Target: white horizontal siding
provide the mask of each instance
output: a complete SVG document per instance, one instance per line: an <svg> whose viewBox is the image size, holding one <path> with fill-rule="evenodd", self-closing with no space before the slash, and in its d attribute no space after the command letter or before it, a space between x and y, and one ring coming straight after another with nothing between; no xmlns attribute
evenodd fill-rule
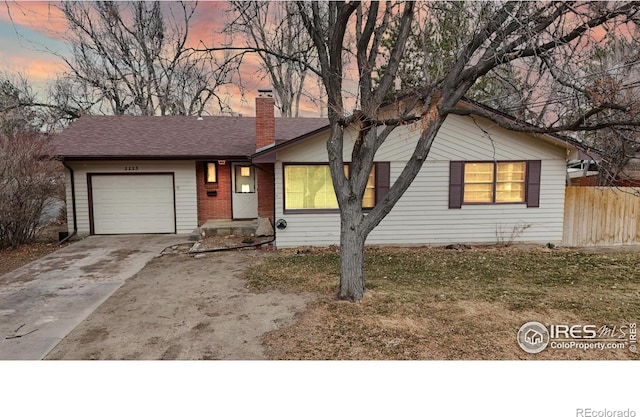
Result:
<svg viewBox="0 0 640 417"><path fill-rule="evenodd" d="M448 117L445 123L439 132L431 150L430 160L516 160L520 159L539 160L560 158L565 159L566 151L564 147L552 144L530 135L508 131L480 119L475 120L470 117L457 116L453 115Z"/></svg>
<svg viewBox="0 0 640 417"><path fill-rule="evenodd" d="M197 226L197 193L196 188L195 161L74 161L66 163L74 170L78 232L82 234L90 233L89 207L87 181L87 173L146 173L153 172L174 173L174 187L176 211L176 233L191 233ZM67 194L67 210L72 211L72 203L69 186ZM137 167L138 171L126 171L124 167L133 167Z"/></svg>
<svg viewBox="0 0 640 417"><path fill-rule="evenodd" d="M527 160L566 159L566 148L533 136L509 131L481 121L476 122L470 117L452 115L448 117L438 133L428 156L427 161L472 160ZM398 128L392 132L376 154L376 161L407 161L412 154L420 134L419 125L410 125L403 128ZM328 132L278 152L277 159L284 162L314 162L327 161L326 141L328 137ZM346 129L345 134L343 158L346 162L350 160L355 135L353 129Z"/></svg>
<svg viewBox="0 0 640 417"><path fill-rule="evenodd" d="M463 205L461 209L448 209L448 199L449 165L447 161L435 162L427 162L414 182L392 211L370 235L368 243L378 244L389 243L400 244L404 243L419 244L433 243L442 244L457 242L493 243L500 239L509 239L515 226L530 225L516 240L530 242L560 242L562 234L564 188L563 178L564 160L542 160L542 167L540 208L529 208L524 204L474 205ZM392 182L398 177L403 164L391 163Z"/></svg>
<svg viewBox="0 0 640 417"><path fill-rule="evenodd" d="M428 159L413 183L391 212L369 236L367 244L445 244L457 242L482 243L496 243L499 239L509 240L514 229L523 225L531 225L514 239L519 242L559 243L562 239L565 177L566 173L565 149L530 136L517 134L488 126L479 127L468 117L455 116L448 119L436 138ZM449 160L494 160L542 160L540 208L528 208L525 204L465 205L460 209L448 209ZM285 162L327 162L326 135L289 148L278 153L276 168L276 218L286 219L287 229L277 231L277 246L284 247L307 245L330 245L339 243L339 214L283 214L283 197L282 167ZM412 128L395 131L376 154L376 161L391 161L391 184L397 179L413 151L419 132ZM345 146L345 161L350 156L352 141L347 140ZM488 137L483 130L490 132Z"/></svg>
<svg viewBox="0 0 640 417"><path fill-rule="evenodd" d="M65 174L65 192L66 208L67 224L67 228L70 235L74 229L73 216L72 192L71 179L71 174L69 170L65 168L64 172Z"/></svg>

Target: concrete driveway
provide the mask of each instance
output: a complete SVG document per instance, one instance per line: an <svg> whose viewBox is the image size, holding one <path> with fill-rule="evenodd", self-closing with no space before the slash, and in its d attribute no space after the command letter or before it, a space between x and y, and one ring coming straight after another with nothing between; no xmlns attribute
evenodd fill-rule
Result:
<svg viewBox="0 0 640 417"><path fill-rule="evenodd" d="M166 247L187 241L187 236L173 235L122 235L118 236L92 236L55 252L7 274L0 276L0 359L15 359L40 360L52 349L72 330L108 298L129 278L139 271Z"/></svg>

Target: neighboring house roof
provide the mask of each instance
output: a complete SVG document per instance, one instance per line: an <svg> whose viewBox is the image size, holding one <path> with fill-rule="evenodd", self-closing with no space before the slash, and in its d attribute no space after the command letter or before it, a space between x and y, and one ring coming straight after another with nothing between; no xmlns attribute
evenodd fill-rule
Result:
<svg viewBox="0 0 640 417"><path fill-rule="evenodd" d="M227 159L246 158L256 152L255 117L206 116L201 118L182 116L95 116L85 115L74 122L53 140L54 155L68 159L103 159L148 158L171 159L207 158ZM320 118L275 118L275 132L276 144L288 141L306 133L328 125L328 120Z"/></svg>

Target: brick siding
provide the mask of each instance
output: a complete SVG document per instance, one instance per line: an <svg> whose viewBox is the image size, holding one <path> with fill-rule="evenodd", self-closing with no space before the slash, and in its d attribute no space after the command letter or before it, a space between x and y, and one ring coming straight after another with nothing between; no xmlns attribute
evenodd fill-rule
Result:
<svg viewBox="0 0 640 417"><path fill-rule="evenodd" d="M259 196L258 201L258 217L267 217L271 219L272 223L274 222L275 213L274 176L274 164L256 164L256 168L257 184Z"/></svg>
<svg viewBox="0 0 640 417"><path fill-rule="evenodd" d="M205 184L204 173L205 171L204 162L197 161L196 166L197 196L198 204L198 224L201 225L209 219L232 219L231 190L231 165L228 161L225 165L218 165L217 170L217 176L218 182L214 184ZM207 191L212 191L217 190L217 196L207 196Z"/></svg>
<svg viewBox="0 0 640 417"><path fill-rule="evenodd" d="M231 163L217 166L218 183L214 184L205 184L204 177L205 169L204 162L196 162L196 175L198 199L198 221L199 225L210 219L232 219L231 184ZM275 119L274 114L275 100L271 95L255 97L256 117L256 149L275 144ZM274 191L274 164L258 164L255 169L258 194L258 217L267 217L274 221L275 200ZM207 191L217 191L217 196L208 196Z"/></svg>

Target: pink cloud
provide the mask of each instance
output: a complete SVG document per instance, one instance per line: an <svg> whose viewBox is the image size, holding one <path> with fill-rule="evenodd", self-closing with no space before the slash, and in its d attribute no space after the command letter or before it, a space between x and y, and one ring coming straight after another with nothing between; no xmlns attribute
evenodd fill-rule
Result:
<svg viewBox="0 0 640 417"><path fill-rule="evenodd" d="M49 37L60 39L60 34L64 33L66 26L66 22L63 15L60 10L56 7L54 2L47 2L37 1L33 2L21 1L8 1L0 10L0 22L4 22L11 23L19 27L27 28Z"/></svg>
<svg viewBox="0 0 640 417"><path fill-rule="evenodd" d="M191 22L189 38L189 46L196 47L201 41L208 46L219 43L225 38L220 34L224 27L225 14L227 7L226 2L202 2L198 4L196 12Z"/></svg>
<svg viewBox="0 0 640 417"><path fill-rule="evenodd" d="M57 6L56 2L32 1L9 1L4 7L0 7L0 22L5 22L36 31L49 37L63 39L67 29L67 24L64 15ZM223 28L224 24L225 11L227 7L226 2L202 2L198 4L195 14L192 18L189 30L189 46L196 46L201 40L209 45ZM178 7L167 2L165 7L178 11Z"/></svg>
<svg viewBox="0 0 640 417"><path fill-rule="evenodd" d="M60 72L63 68L62 62L44 59L40 59L26 56L13 56L9 58L11 62L11 68L19 72L24 72L31 78L43 81L51 79L53 74ZM5 55L3 52L0 56L4 62L8 62L5 59Z"/></svg>

